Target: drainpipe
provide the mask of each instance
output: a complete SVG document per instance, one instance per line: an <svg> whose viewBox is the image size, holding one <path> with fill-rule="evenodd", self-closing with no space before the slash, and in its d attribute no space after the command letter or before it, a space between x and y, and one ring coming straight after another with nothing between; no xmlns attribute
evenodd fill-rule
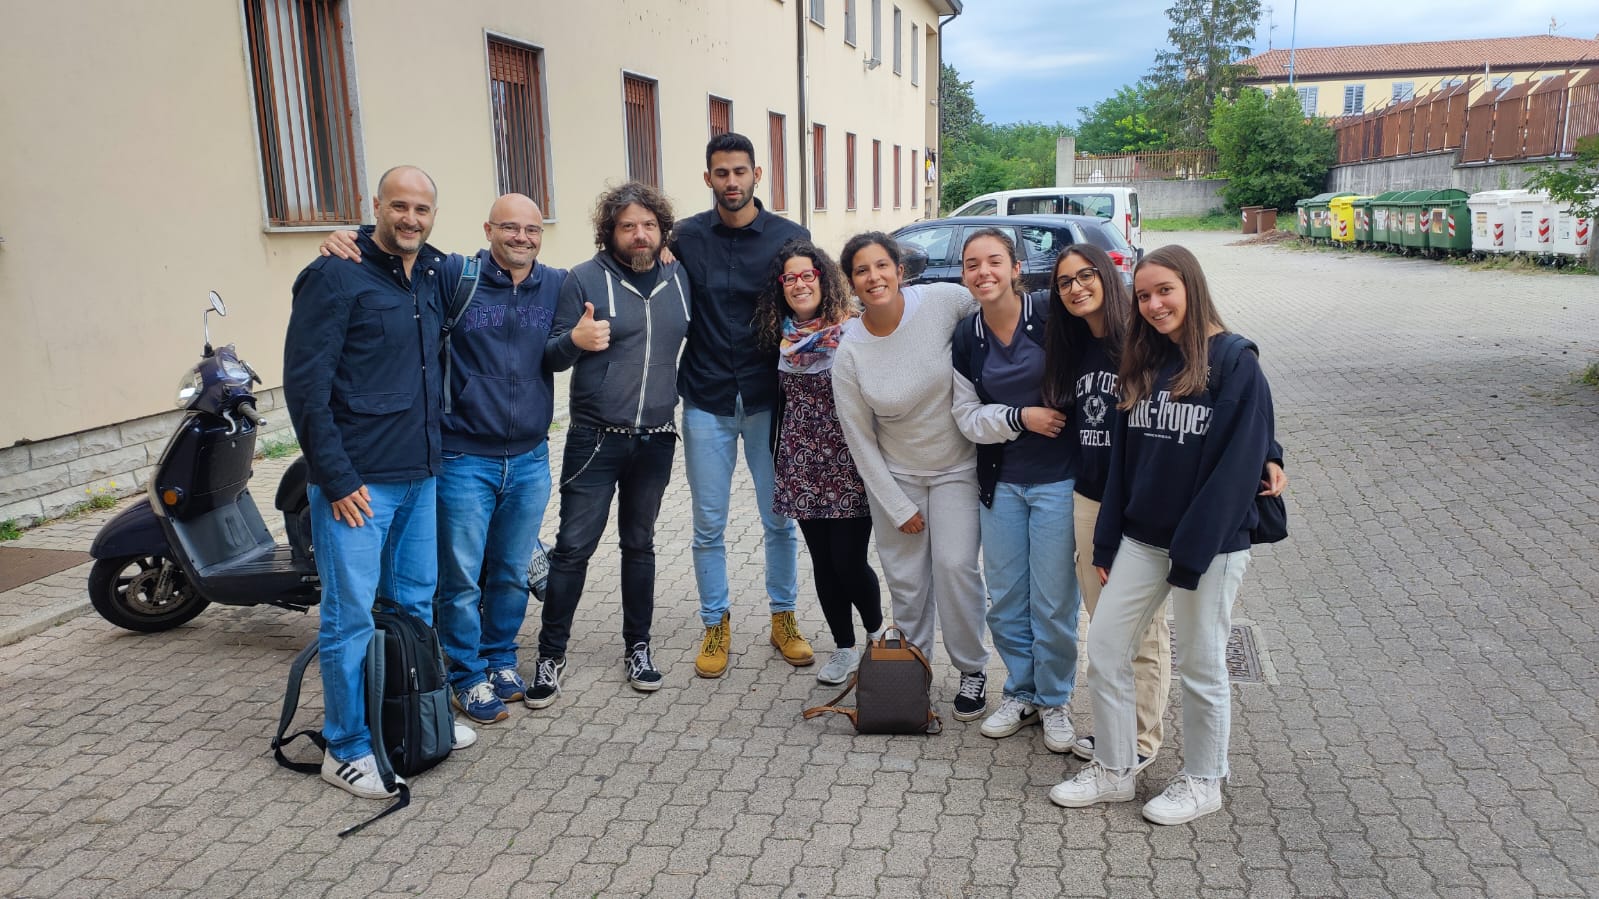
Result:
<svg viewBox="0 0 1599 899"><path fill-rule="evenodd" d="M807 16L805 3L795 2L796 22L797 94L800 143L797 157L799 165L799 223L808 229L810 224L809 180L809 168L807 150L811 143L808 139L810 126L808 115L808 97Z"/></svg>
<svg viewBox="0 0 1599 899"><path fill-rule="evenodd" d="M942 207L943 172L947 170L945 156L942 146L942 104L944 100L940 93L938 97L938 126L935 130L938 180L935 185L937 189L935 201L932 206L932 217L937 218ZM959 16L961 9L960 4L955 4L955 13L939 19L939 29L937 79L937 84L942 85L942 68L943 40L945 28ZM926 184L923 180L924 196L926 195ZM917 173L917 177L925 177L924 173Z"/></svg>

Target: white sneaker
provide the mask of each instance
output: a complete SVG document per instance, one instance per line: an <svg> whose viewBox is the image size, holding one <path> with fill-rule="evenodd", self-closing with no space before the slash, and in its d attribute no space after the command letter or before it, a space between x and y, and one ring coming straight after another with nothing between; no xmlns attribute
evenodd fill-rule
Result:
<svg viewBox="0 0 1599 899"><path fill-rule="evenodd" d="M352 761L339 761L329 753L325 753L320 773L323 780L360 798L373 799L385 799L397 796L399 792L385 789L377 769L375 756L370 753ZM404 779L395 774L396 785L404 783Z"/></svg>
<svg viewBox="0 0 1599 899"><path fill-rule="evenodd" d="M980 725L980 732L985 736L992 738L1002 738L1014 734L1024 726L1038 722L1039 712L1038 707L1006 694L997 709Z"/></svg>
<svg viewBox="0 0 1599 899"><path fill-rule="evenodd" d="M1144 818L1157 824L1168 825L1184 824L1220 809L1222 805L1221 780L1194 777L1181 773L1170 782L1162 794L1152 799L1143 806L1142 813Z"/></svg>
<svg viewBox="0 0 1599 899"><path fill-rule="evenodd" d="M1070 747L1071 753L1081 759L1088 761L1094 758L1095 739L1092 734L1076 736ZM1134 774L1140 773L1155 761L1155 756L1147 756L1141 754L1137 755L1137 763L1133 769Z"/></svg>
<svg viewBox="0 0 1599 899"><path fill-rule="evenodd" d="M1063 706L1045 707L1040 711L1045 747L1055 753L1065 753L1071 750L1076 738L1067 707Z"/></svg>
<svg viewBox="0 0 1599 899"><path fill-rule="evenodd" d="M1049 797L1052 802L1063 807L1084 807L1101 803L1131 801L1134 797L1136 776L1132 771L1115 772L1094 761L1086 765L1072 778L1057 785L1050 790Z"/></svg>
<svg viewBox="0 0 1599 899"><path fill-rule="evenodd" d="M473 745L479 739L476 731L456 720L453 724L452 739L452 750L464 749Z"/></svg>
<svg viewBox="0 0 1599 899"><path fill-rule="evenodd" d="M840 648L834 650L827 661L817 673L816 678L820 683L835 685L844 683L859 667L861 656L860 651L854 648Z"/></svg>

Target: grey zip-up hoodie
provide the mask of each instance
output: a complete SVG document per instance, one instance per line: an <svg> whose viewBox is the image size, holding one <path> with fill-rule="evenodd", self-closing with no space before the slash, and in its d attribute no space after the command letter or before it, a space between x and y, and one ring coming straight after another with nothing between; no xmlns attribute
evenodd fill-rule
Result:
<svg viewBox="0 0 1599 899"><path fill-rule="evenodd" d="M563 284L544 356L546 367L556 372L572 368L569 409L573 425L592 427L655 428L672 422L678 397L676 387L677 360L690 323L690 286L678 263L657 265L654 287L646 296L639 292L614 256L604 250L572 269ZM610 321L610 346L602 352L586 352L575 346L570 333L585 311L585 303L593 304L595 320Z"/></svg>

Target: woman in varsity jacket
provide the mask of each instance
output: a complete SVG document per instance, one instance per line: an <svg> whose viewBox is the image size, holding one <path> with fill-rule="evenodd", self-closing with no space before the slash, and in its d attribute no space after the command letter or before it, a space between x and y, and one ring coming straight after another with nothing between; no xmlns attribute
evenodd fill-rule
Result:
<svg viewBox="0 0 1599 899"><path fill-rule="evenodd" d="M1120 400L1111 439L1113 451L1094 539L1094 562L1104 585L1087 646L1095 673L1089 682L1097 731L1092 762L1049 794L1057 804L1072 807L1133 800L1139 767L1134 656L1150 624L1170 592L1183 694L1184 754L1182 772L1142 808L1144 817L1158 824L1181 824L1220 809L1230 726L1230 690L1225 658L1233 602L1250 558L1249 530L1256 522L1254 497L1261 492L1274 432L1271 392L1253 351L1227 352L1239 339L1227 333L1195 256L1180 246L1166 246L1147 255L1135 271L1134 315L1119 366Z"/></svg>

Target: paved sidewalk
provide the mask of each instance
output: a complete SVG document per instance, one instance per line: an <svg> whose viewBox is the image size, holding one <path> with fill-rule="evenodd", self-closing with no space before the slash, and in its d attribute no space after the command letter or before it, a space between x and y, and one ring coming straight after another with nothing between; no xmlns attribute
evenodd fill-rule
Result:
<svg viewBox="0 0 1599 899"><path fill-rule="evenodd" d="M1224 810L1185 827L1159 828L1140 819L1137 802L1079 811L1055 808L1045 793L1078 764L1045 751L1036 729L997 742L953 721L939 737L856 737L843 719L800 721L800 709L834 695L766 645L759 521L745 480L728 540L734 593L732 669L724 680L698 680L691 669L700 634L689 546L690 502L679 464L660 522L656 647L667 685L653 696L628 689L620 662L618 562L612 535L596 557L574 634L565 694L555 706L483 729L481 742L416 780L412 806L343 841L333 834L376 808L274 764L269 749L289 659L315 634L315 614L213 607L182 629L148 637L120 631L89 613L0 648L0 895L13 896L848 896L1575 896L1599 894L1599 670L1599 473L1599 394L1569 376L1599 355L1599 279L1469 271L1436 263L1227 245L1232 235L1182 235L1204 262L1229 325L1260 343L1291 473L1291 540L1256 553L1238 606L1269 663L1265 684L1236 686L1231 778ZM0 596L0 632L47 607L83 608L82 568ZM85 549L103 515L29 532L30 546ZM1142 802L1180 769L1180 703L1173 702L1172 740L1138 784ZM831 648L806 573L799 619L820 652ZM946 712L956 679L940 651L934 688ZM263 464L257 494L268 507L275 475ZM1074 703L1079 728L1090 725L1086 696Z"/></svg>

